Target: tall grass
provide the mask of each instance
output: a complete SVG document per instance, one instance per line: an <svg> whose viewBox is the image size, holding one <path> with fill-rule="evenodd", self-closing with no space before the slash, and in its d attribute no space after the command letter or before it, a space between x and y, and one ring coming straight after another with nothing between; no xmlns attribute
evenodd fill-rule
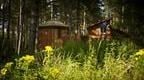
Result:
<svg viewBox="0 0 144 80"><path fill-rule="evenodd" d="M51 48L46 48L49 50L44 50L37 53L35 53L35 55L24 56L20 58L16 58L15 62L7 67L6 65L1 68L0 78L2 79L11 80L143 80L144 70L143 71L144 64L143 66L144 60L143 62L144 57L143 55L139 56L134 54L138 52L139 52L137 47L136 46L136 45L129 41L119 41L115 40L109 41L104 41L100 40L102 41L91 41L86 43L82 42L78 42L72 41L65 43L63 47L53 49L50 53ZM140 50L142 51L140 53L144 54L144 50ZM34 56L34 60L33 58L29 58L27 57L32 57ZM3 69L3 74L2 72Z"/></svg>

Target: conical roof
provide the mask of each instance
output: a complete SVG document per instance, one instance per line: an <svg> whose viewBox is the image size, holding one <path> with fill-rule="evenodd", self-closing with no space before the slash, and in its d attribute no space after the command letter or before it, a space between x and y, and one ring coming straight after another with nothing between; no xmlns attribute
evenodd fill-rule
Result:
<svg viewBox="0 0 144 80"><path fill-rule="evenodd" d="M52 20L50 21L49 21L44 24L40 24L39 27L43 27L54 28L68 28L68 25L65 24L60 21Z"/></svg>

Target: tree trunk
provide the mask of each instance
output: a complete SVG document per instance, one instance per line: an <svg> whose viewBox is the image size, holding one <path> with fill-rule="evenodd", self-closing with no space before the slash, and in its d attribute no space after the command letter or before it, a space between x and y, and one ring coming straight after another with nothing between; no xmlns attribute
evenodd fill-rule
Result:
<svg viewBox="0 0 144 80"><path fill-rule="evenodd" d="M5 0L3 0L3 3L2 8L3 6L2 12L2 16L3 14L2 19L3 19L2 22L2 38L4 41L4 32L5 24L4 26L5 22Z"/></svg>
<svg viewBox="0 0 144 80"><path fill-rule="evenodd" d="M79 33L80 27L79 29L80 25L80 2L81 1L77 0L77 24L76 22L77 26L77 30Z"/></svg>
<svg viewBox="0 0 144 80"><path fill-rule="evenodd" d="M4 48L5 44L5 22L6 18L5 20L6 16L6 0L3 0L2 11L2 40L1 49L3 54L5 51L5 46Z"/></svg>
<svg viewBox="0 0 144 80"><path fill-rule="evenodd" d="M8 0L8 19L7 32L7 38L9 41L10 37L10 28L11 16L11 0Z"/></svg>
<svg viewBox="0 0 144 80"><path fill-rule="evenodd" d="M17 50L18 56L20 53L21 49L21 45L22 33L22 10L23 4L22 6L23 0L20 0L20 9L19 16L19 20L18 33L18 46Z"/></svg>
<svg viewBox="0 0 144 80"><path fill-rule="evenodd" d="M37 0L33 0L32 3L33 3L31 13L31 24L30 28L29 41L29 50L31 53L36 52L37 46L37 33L39 22L39 2L41 1Z"/></svg>

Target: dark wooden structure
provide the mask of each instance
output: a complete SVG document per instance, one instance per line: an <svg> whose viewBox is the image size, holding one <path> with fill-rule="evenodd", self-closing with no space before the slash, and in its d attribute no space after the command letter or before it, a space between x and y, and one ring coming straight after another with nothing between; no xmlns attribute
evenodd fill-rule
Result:
<svg viewBox="0 0 144 80"><path fill-rule="evenodd" d="M38 32L38 47L39 49L43 48L48 45L52 45L51 46L55 45L59 45L63 44L63 42L67 39L69 38L67 38L68 34L68 26L63 23L59 21L49 21L45 24L43 24L39 25Z"/></svg>
<svg viewBox="0 0 144 80"><path fill-rule="evenodd" d="M108 27L107 25L106 32L102 32L102 30L100 26L100 24L104 23L102 22L104 21L101 21L97 23L92 25L87 28L88 32L88 37L94 39L109 39L107 40L111 39L111 32L110 23L110 19L106 20L103 20L107 22L109 26Z"/></svg>

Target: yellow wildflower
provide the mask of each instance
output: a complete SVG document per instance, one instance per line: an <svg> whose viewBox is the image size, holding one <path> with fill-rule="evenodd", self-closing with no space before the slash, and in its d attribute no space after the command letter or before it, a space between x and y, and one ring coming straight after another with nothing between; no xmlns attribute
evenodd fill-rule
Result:
<svg viewBox="0 0 144 80"><path fill-rule="evenodd" d="M46 52L50 55L54 54L53 53L53 48L50 46L45 46L45 52Z"/></svg>
<svg viewBox="0 0 144 80"><path fill-rule="evenodd" d="M8 68L10 68L13 63L14 62L9 62L7 63L6 63L5 67Z"/></svg>
<svg viewBox="0 0 144 80"><path fill-rule="evenodd" d="M5 75L7 71L7 70L8 69L4 68L2 69L1 70L1 75Z"/></svg>
<svg viewBox="0 0 144 80"><path fill-rule="evenodd" d="M139 50L138 53L137 51L135 55L140 56L144 55L144 49Z"/></svg>
<svg viewBox="0 0 144 80"><path fill-rule="evenodd" d="M45 51L50 52L54 51L52 50L54 49L50 46L45 46Z"/></svg>
<svg viewBox="0 0 144 80"><path fill-rule="evenodd" d="M56 77L60 72L61 71L57 68L50 68L50 74L52 77Z"/></svg>
<svg viewBox="0 0 144 80"><path fill-rule="evenodd" d="M136 56L135 60L137 61L138 59Z"/></svg>
<svg viewBox="0 0 144 80"><path fill-rule="evenodd" d="M35 60L34 56L26 55L27 56L22 56L24 57L20 58L20 60L25 61L29 63L33 62Z"/></svg>

